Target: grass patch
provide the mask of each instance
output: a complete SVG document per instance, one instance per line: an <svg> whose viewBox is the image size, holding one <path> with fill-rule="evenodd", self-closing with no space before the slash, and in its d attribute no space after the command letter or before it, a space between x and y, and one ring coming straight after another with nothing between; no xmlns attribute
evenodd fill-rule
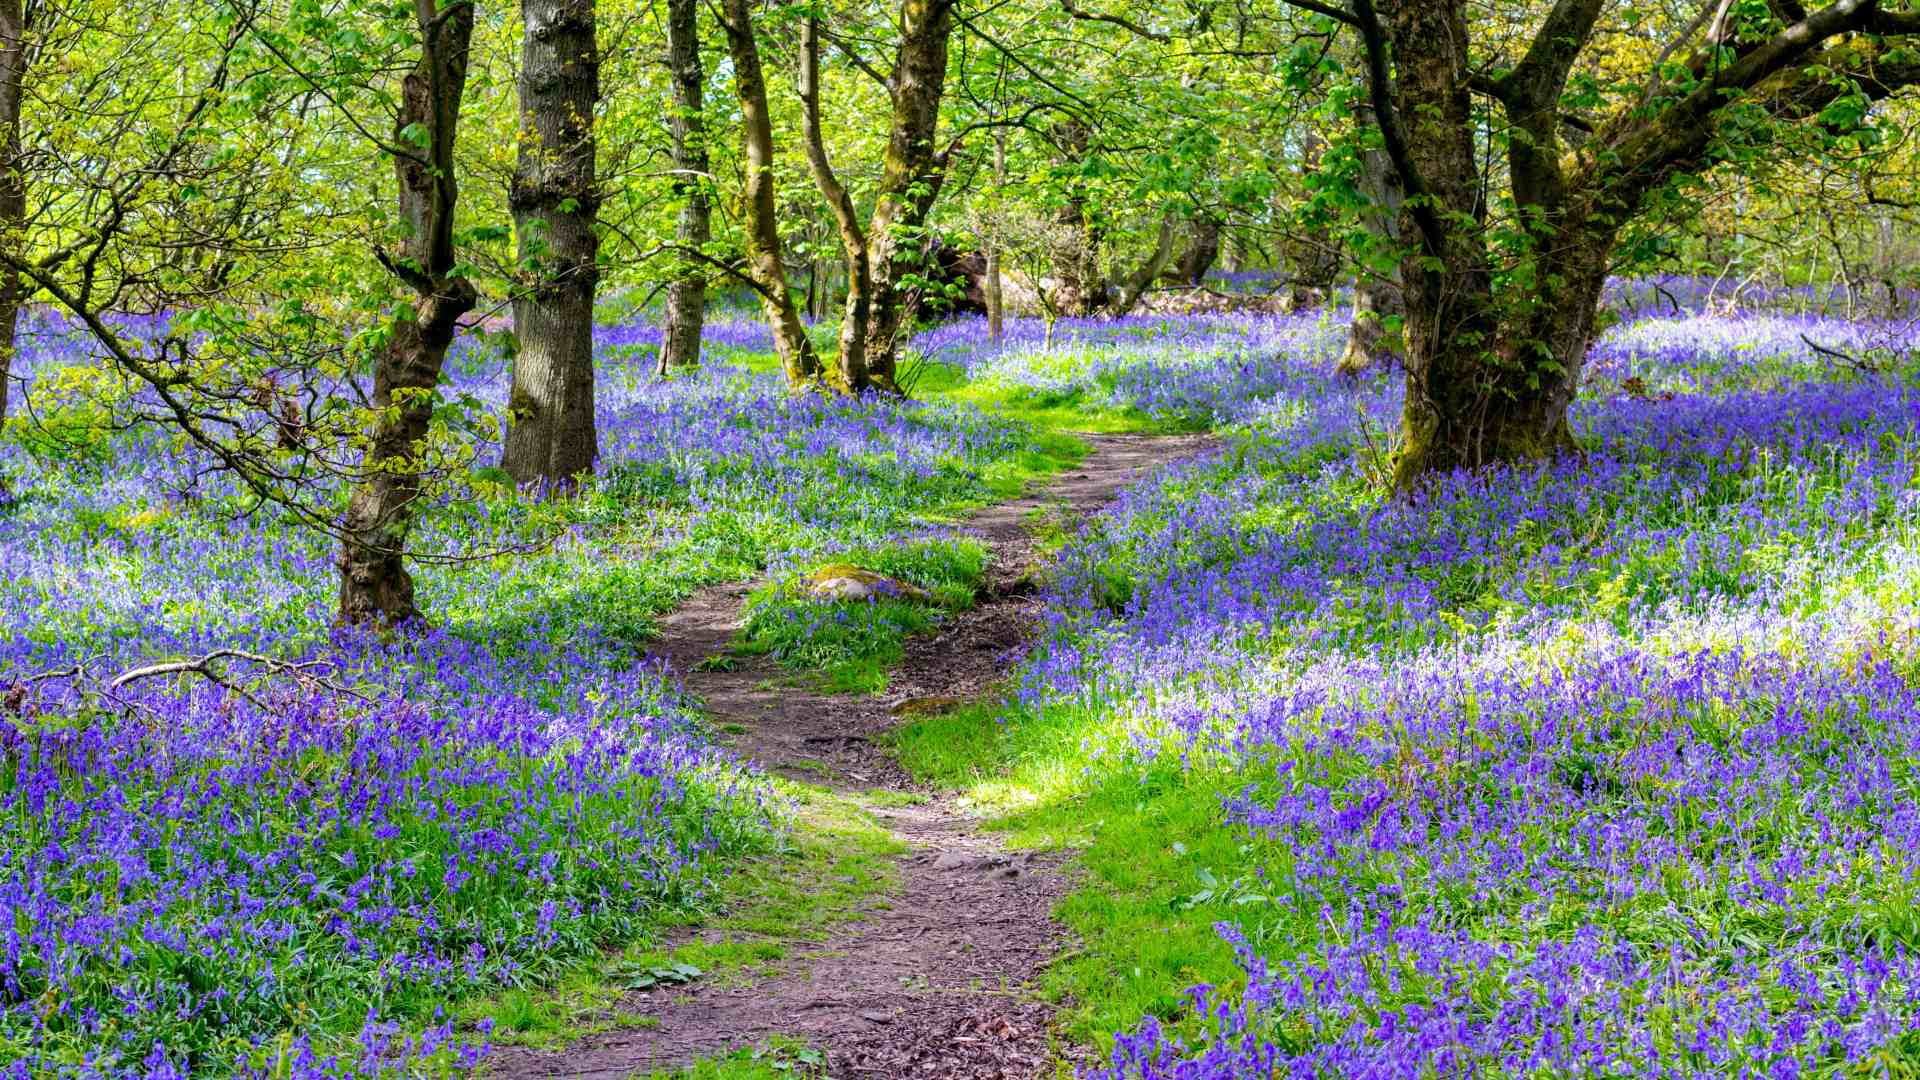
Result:
<svg viewBox="0 0 1920 1080"><path fill-rule="evenodd" d="M948 612L971 608L987 567L986 547L971 539L925 541L852 551L834 562L880 573L926 592L927 598L888 598L825 602L809 595L811 574L800 574L765 584L749 595L746 623L737 646L743 652L771 655L787 668L805 673L817 688L830 692L877 692L886 686L888 669L899 662L906 638L932 630Z"/></svg>
<svg viewBox="0 0 1920 1080"><path fill-rule="evenodd" d="M648 1074L647 1080L792 1080L803 1077L825 1076L825 1057L821 1051L801 1041L775 1037L758 1046L737 1050L729 1054L704 1060L682 1069L658 1070Z"/></svg>
<svg viewBox="0 0 1920 1080"><path fill-rule="evenodd" d="M1116 409L1096 403L1085 392L1041 390L993 380L959 384L939 395L946 400L968 404L995 415L1025 423L1042 432L1127 433L1161 434L1206 430L1204 426L1156 416L1135 408Z"/></svg>

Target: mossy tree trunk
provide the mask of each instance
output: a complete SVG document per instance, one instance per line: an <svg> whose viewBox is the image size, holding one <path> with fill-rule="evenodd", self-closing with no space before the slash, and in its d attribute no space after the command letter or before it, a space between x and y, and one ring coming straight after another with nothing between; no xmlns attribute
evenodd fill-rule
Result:
<svg viewBox="0 0 1920 1080"><path fill-rule="evenodd" d="M741 113L741 132L745 178L740 207L747 259L746 275L758 294L789 384L799 390L819 384L822 374L821 363L799 315L789 288L777 218L774 145L766 85L748 0L722 0L720 20L734 69L733 81Z"/></svg>
<svg viewBox="0 0 1920 1080"><path fill-rule="evenodd" d="M1200 287L1221 254L1222 223L1219 218L1203 211L1192 216L1189 222L1190 234L1188 245L1175 260L1171 276L1180 284L1193 287Z"/></svg>
<svg viewBox="0 0 1920 1080"><path fill-rule="evenodd" d="M21 129L29 29L21 0L0 0L0 242L18 251L26 217L26 187L21 148ZM13 359L16 353L18 316L25 298L21 275L10 265L0 267L0 426L4 426L8 408Z"/></svg>
<svg viewBox="0 0 1920 1080"><path fill-rule="evenodd" d="M517 341L503 467L520 484L539 482L559 489L592 470L597 454L593 349L594 302L598 277L596 220L598 204L593 119L600 92L594 0L521 0L524 34L519 88L521 123L518 163L510 191L522 281L513 305Z"/></svg>
<svg viewBox="0 0 1920 1080"><path fill-rule="evenodd" d="M1354 286L1353 313L1345 346L1338 367L1345 374L1357 374L1396 355L1388 343L1387 320L1404 318L1405 310L1397 269L1382 270L1362 262ZM1361 163L1360 187L1371 205L1364 219L1370 249L1398 250L1401 242L1400 220L1404 199L1399 180L1385 151L1375 147L1364 152Z"/></svg>
<svg viewBox="0 0 1920 1080"><path fill-rule="evenodd" d="M453 229L457 198L454 147L466 80L474 14L471 2L456 0L443 10L435 0L416 0L421 56L403 81L392 142L400 219L408 226L395 257L382 257L388 267L416 296L409 310L396 316L374 371L373 403L377 411L363 462L364 475L353 491L342 523L338 620L346 624L405 623L419 619L413 582L403 559L422 488L420 460L430 428L446 353L457 332L458 320L475 306L477 291L463 276L457 276Z"/></svg>
<svg viewBox="0 0 1920 1080"><path fill-rule="evenodd" d="M889 84L892 117L881 177L866 235L872 298L864 351L869 381L877 388L898 393L897 370L903 332L912 320L913 295L906 281L920 266L928 217L946 179L950 149L937 149L935 143L948 66L949 46L954 26L952 0L901 0L898 19L901 35Z"/></svg>
<svg viewBox="0 0 1920 1080"><path fill-rule="evenodd" d="M867 358L868 333L872 310L873 277L869 257L869 240L850 194L835 173L826 152L820 112L819 19L810 16L801 21L797 88L802 102L804 153L820 193L830 209L841 243L847 271L847 287L837 353L829 373L829 380L836 389L852 394L871 386Z"/></svg>
<svg viewBox="0 0 1920 1080"><path fill-rule="evenodd" d="M710 163L706 142L703 93L705 76L698 48L698 0L667 0L668 65L673 89L673 109L670 125L676 193L684 200L676 218L676 242L691 255L711 240ZM660 356L662 374L675 367L689 367L698 364L703 339L707 278L690 256L667 289L666 322Z"/></svg>

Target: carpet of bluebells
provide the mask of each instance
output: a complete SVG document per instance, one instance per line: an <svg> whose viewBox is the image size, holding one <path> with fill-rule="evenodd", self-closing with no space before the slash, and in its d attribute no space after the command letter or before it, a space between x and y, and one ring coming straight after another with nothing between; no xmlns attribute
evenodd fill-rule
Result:
<svg viewBox="0 0 1920 1080"><path fill-rule="evenodd" d="M1138 416L1170 429L1202 430L1250 418L1275 399L1305 400L1313 396L1328 374L1285 359L1319 353L1340 342L1346 323L1337 309L1289 315L1242 313L1199 315L1139 315L1116 319L1059 319L1050 346L1040 319L1009 319L1001 341L990 341L983 318L960 318L920 335L915 345L927 358L962 368L972 388L1004 388L1028 405L1069 404L1086 412Z"/></svg>
<svg viewBox="0 0 1920 1080"><path fill-rule="evenodd" d="M1138 784L1144 800L1184 784L1214 800L1217 826L1241 837L1240 864L1185 902L1188 918L1213 921L1238 957L1238 971L1117 1036L1100 1080L1293 1076L1591 1075L1656 1077L1906 1075L1920 1055L1920 659L1920 337L1914 322L1762 313L1664 314L1673 289L1617 292L1624 319L1597 343L1575 423L1588 452L1548 464L1446 475L1410 501L1383 498L1373 476L1398 414L1398 386L1385 374L1342 383L1324 334L1263 362L1261 401L1228 392L1212 411L1235 422L1229 446L1142 483L1065 551L1048 600L1048 629L1025 669L1009 724L1069 722L1083 737L1083 784Z"/></svg>
<svg viewBox="0 0 1920 1080"><path fill-rule="evenodd" d="M539 503L477 470L423 520L419 551L502 551L540 531L538 552L416 568L430 631L389 639L331 629L334 554L326 538L255 512L161 433L135 430L58 461L0 444L0 473L16 497L0 520L0 900L0 1076L153 1077L196 1075L359 1076L466 1067L485 1051L487 1031L460 1030L439 1010L464 996L537 982L567 962L648 933L667 912L699 905L727 861L765 847L779 826L780 808L764 782L714 748L643 647L651 619L699 584L921 532L926 516L991 498L1033 461L1034 433L963 408L790 396L774 378L727 359L766 350L764 329L723 320L710 330L708 366L698 375L662 382L650 374L657 331L631 324L601 332L601 473L575 498ZM314 665L306 679L233 659L219 683L191 676L144 679L106 693L116 671L228 648ZM83 350L58 324L33 323L22 360L29 378L77 361ZM455 358L455 390L497 401L506 381L499 362L476 350Z"/></svg>
<svg viewBox="0 0 1920 1080"><path fill-rule="evenodd" d="M1339 378L1340 314L1153 316L1106 322L1014 323L999 343L967 319L923 334L918 351L1028 399L1229 432L1223 448L1142 483L1064 549L1007 724L1067 723L1077 732L1079 783L1201 798L1240 860L1181 901L1178 917L1211 922L1238 959L1230 975L1118 1033L1099 1080L1263 1076L1589 1075L1662 1077L1900 1075L1920 1054L1920 800L1915 800L1920 632L1920 335L1907 320L1817 316L1812 295L1723 298L1710 283L1661 281L1618 286L1575 421L1588 452L1549 464L1445 476L1411 501L1384 499L1376 481L1399 405L1392 377ZM393 640L332 630L333 553L325 539L256 513L157 432L120 433L82 461L0 442L0 475L17 496L0 525L0 1076L387 1075L471 1067L488 1039L437 1011L464 996L530 983L702 901L726 864L771 842L781 810L762 780L715 750L644 647L653 618L702 583L797 570L827 556L946 537L929 523L1045 465L1033 430L959 406L789 396L758 363L764 330L722 320L700 375L662 382L650 374L656 334L637 322L602 331L600 475L574 498L538 503L479 469L425 518L422 550L494 551L542 536L538 552L418 568L431 631ZM112 672L220 647L310 663L325 683L228 664L228 686L186 675L104 689ZM27 337L28 376L76 362L73 339L45 323ZM456 358L455 389L497 403L505 378L478 349Z"/></svg>

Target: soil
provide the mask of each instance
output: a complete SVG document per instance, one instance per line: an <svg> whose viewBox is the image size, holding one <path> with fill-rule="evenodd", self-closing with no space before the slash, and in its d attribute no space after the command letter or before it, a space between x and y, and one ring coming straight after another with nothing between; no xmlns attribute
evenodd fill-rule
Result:
<svg viewBox="0 0 1920 1080"><path fill-rule="evenodd" d="M1032 996L1034 979L1065 942L1051 911L1071 884L1061 854L1010 853L950 796L936 794L922 803L872 808L872 815L907 845L899 888L835 931L830 941L796 955L780 973L748 986L702 985L637 993L620 1010L652 1017L658 1024L612 1029L555 1050L500 1049L488 1071L496 1077L613 1078L647 1074L784 1035L822 1050L828 1078L916 1077L931 1080L1025 1080L1057 1072L1051 1006ZM743 620L746 584L704 590L663 621L652 651L675 671L740 754L770 771L848 791L918 789L876 738L912 715L992 695L1028 642L1037 613L1034 517L1047 513L1071 529L1153 468L1211 446L1209 436L1089 435L1092 451L1073 471L1056 476L1027 497L981 510L965 524L990 547L989 577L977 606L946 621L936 634L911 640L883 695L825 695L783 686L789 674L765 657L737 657L729 668L700 662L724 654Z"/></svg>

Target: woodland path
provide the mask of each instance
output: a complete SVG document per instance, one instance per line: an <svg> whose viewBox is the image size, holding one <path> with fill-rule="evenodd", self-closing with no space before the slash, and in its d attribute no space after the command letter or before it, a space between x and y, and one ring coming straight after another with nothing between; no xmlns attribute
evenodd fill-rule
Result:
<svg viewBox="0 0 1920 1080"><path fill-rule="evenodd" d="M556 1050L500 1049L489 1075L610 1080L649 1073L785 1035L825 1051L827 1076L839 1080L913 1077L934 1080L1024 1080L1053 1074L1052 1007L1033 997L1032 982L1065 941L1050 913L1070 884L1060 855L1009 852L950 796L934 794L926 802L870 807L868 812L910 849L902 858L898 887L784 963L779 973L745 986L700 984L650 992L627 1006L659 1022L592 1034ZM988 578L978 605L947 620L933 636L910 640L882 695L827 695L780 686L788 674L768 657L742 657L726 671L701 666L701 660L724 653L743 620L747 583L703 590L665 619L650 652L669 663L738 753L771 771L849 792L920 789L876 740L915 706L960 704L992 694L1029 641L1037 612L1035 518L1047 514L1071 531L1148 471L1216 444L1211 436L1087 435L1092 450L1075 469L1049 479L1023 498L984 508L963 524L990 547Z"/></svg>

